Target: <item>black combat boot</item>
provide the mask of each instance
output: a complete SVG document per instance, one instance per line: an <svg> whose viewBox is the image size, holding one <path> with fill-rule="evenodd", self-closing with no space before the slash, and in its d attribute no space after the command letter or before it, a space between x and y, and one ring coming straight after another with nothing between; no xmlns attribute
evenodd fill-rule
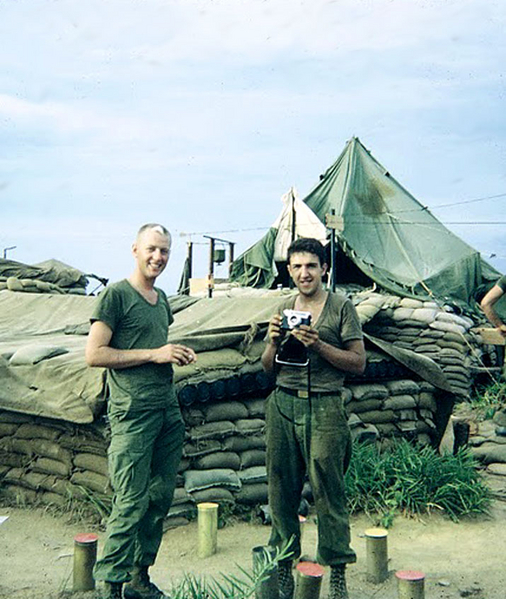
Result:
<svg viewBox="0 0 506 599"><path fill-rule="evenodd" d="M123 583L109 582L105 581L103 586L103 590L101 596L102 599L123 599L122 588L123 590Z"/></svg>
<svg viewBox="0 0 506 599"><path fill-rule="evenodd" d="M349 596L347 590L345 574L345 564L338 564L340 565L331 566L330 584L330 588L329 599L349 599Z"/></svg>
<svg viewBox="0 0 506 599"><path fill-rule="evenodd" d="M124 599L168 599L168 597L153 583L150 580L148 572L148 567L135 567L132 573L132 580L124 586Z"/></svg>
<svg viewBox="0 0 506 599"><path fill-rule="evenodd" d="M278 562L278 579L279 599L293 599L295 583L293 574L292 569L292 560L286 560Z"/></svg>

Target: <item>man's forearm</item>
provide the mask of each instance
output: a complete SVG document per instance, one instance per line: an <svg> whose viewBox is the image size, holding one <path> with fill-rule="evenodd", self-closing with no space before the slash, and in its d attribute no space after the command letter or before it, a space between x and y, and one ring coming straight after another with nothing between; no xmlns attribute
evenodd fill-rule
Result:
<svg viewBox="0 0 506 599"><path fill-rule="evenodd" d="M491 305L483 305L482 308L487 318L495 327L499 328L503 326L504 324L496 312L493 306Z"/></svg>
<svg viewBox="0 0 506 599"><path fill-rule="evenodd" d="M277 351L277 346L273 343L268 343L261 357L261 361L263 368L266 372L272 372L274 365L275 356Z"/></svg>
<svg viewBox="0 0 506 599"><path fill-rule="evenodd" d="M365 353L362 349L362 343L355 349L340 349L319 339L311 348L336 368L345 372L356 374L363 374L366 363L366 358Z"/></svg>
<svg viewBox="0 0 506 599"><path fill-rule="evenodd" d="M87 352L86 359L89 366L117 369L128 368L145 364L153 361L153 349L143 349L121 350L105 346L96 349L92 352Z"/></svg>

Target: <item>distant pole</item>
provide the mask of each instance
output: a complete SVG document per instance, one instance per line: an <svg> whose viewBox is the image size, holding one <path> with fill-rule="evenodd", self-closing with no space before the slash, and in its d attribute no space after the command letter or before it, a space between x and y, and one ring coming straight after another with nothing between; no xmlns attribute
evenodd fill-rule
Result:
<svg viewBox="0 0 506 599"><path fill-rule="evenodd" d="M17 246L11 246L3 249L3 259L6 259L7 257L7 252L9 251L17 248Z"/></svg>
<svg viewBox="0 0 506 599"><path fill-rule="evenodd" d="M336 288L337 275L336 262L336 247L335 230L333 227L331 230L331 288L332 292L335 292ZM335 209L331 209L331 215L335 217Z"/></svg>
<svg viewBox="0 0 506 599"><path fill-rule="evenodd" d="M229 278L231 273L234 259L234 249L235 243L233 242L229 242Z"/></svg>
<svg viewBox="0 0 506 599"><path fill-rule="evenodd" d="M191 241L187 243L187 252L188 272L188 279L192 278L193 272L193 241L192 243Z"/></svg>
<svg viewBox="0 0 506 599"><path fill-rule="evenodd" d="M214 259L215 239L210 236L210 244L209 263L208 286L208 298L212 298L213 287L214 271Z"/></svg>

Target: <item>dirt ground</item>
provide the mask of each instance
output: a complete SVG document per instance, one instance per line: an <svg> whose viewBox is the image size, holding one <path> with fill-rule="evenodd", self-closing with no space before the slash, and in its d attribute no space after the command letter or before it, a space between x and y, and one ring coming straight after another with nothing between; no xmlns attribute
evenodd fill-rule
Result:
<svg viewBox="0 0 506 599"><path fill-rule="evenodd" d="M351 599L392 599L397 597L395 571L405 569L422 570L426 575L425 594L427 599L446 599L462 597L477 599L504 599L506 595L506 569L503 564L506 553L506 502L496 501L489 517L453 523L437 514L416 520L397 517L388 535L388 545L390 578L380 586L367 583L365 530L372 524L365 516L352 518L353 546L358 555L358 563L348 568L348 583ZM55 599L62 596L74 599L95 599L95 592L72 594L72 562L73 538L77 533L91 531L82 524L69 523L65 517L56 517L43 510L0 506L0 516L9 516L0 526L0 597L14 599ZM173 580L181 578L185 572L216 577L223 573L239 574L236 565L250 569L252 547L267 543L270 527L259 524L237 523L218 530L218 553L202 561L197 555L197 524L193 523L166 532L157 564L152 569L153 580L162 588L167 588ZM303 550L306 555L314 555L316 539L316 526L310 517L304 525ZM321 598L326 597L328 573L324 577ZM99 532L99 544L103 534Z"/></svg>

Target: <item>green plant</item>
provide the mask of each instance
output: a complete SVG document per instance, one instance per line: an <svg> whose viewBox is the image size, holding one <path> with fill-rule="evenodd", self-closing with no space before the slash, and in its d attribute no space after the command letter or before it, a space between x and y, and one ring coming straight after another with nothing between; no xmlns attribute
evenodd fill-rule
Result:
<svg viewBox="0 0 506 599"><path fill-rule="evenodd" d="M457 455L439 455L433 448L415 446L402 439L389 450L381 453L375 445L356 444L354 454L346 478L349 508L352 513L360 511L376 515L376 519L384 526L390 526L396 513L400 512L410 515L417 515L437 509L456 521L463 516L488 512L491 498L489 490L476 470L474 459L467 449L460 450Z"/></svg>
<svg viewBox="0 0 506 599"><path fill-rule="evenodd" d="M506 406L506 383L500 381L496 381L491 384L478 387L475 391L474 396L472 401L473 409L476 410L483 419L491 419L497 411L505 410Z"/></svg>
<svg viewBox="0 0 506 599"><path fill-rule="evenodd" d="M239 566L236 566L239 571L239 575L230 575L220 574L219 578L198 576L187 573L182 581L174 585L169 594L172 599L247 599L253 597L260 586L269 576L277 562L287 558L289 549L282 552L277 551L273 556L267 552L260 566L253 573Z"/></svg>

